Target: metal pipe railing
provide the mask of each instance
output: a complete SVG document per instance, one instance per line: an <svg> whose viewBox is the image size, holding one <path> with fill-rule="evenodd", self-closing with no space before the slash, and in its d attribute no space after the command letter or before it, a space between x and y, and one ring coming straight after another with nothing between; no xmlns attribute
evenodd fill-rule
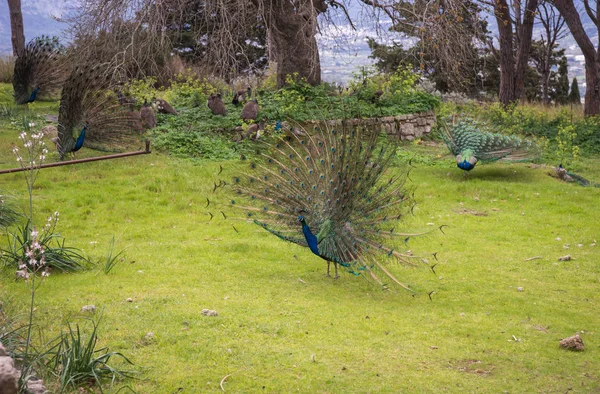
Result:
<svg viewBox="0 0 600 394"><path fill-rule="evenodd" d="M75 164L118 158L147 154L151 153L150 148L150 142L146 140L145 150L103 156L80 159L60 162L53 163L43 164L39 166L31 167L26 167L14 168L10 169L0 170L0 175L5 174L38 169L56 167Z"/></svg>

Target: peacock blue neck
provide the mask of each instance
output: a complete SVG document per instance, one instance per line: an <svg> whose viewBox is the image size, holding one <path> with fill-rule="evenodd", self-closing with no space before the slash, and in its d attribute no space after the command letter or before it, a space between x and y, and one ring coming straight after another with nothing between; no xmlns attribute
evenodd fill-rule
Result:
<svg viewBox="0 0 600 394"><path fill-rule="evenodd" d="M304 220L304 219L301 220L302 226L302 230L305 237L307 243L311 251L316 255L321 257L319 252L318 249L318 240L316 236L312 233L309 227Z"/></svg>
<svg viewBox="0 0 600 394"><path fill-rule="evenodd" d="M85 135L88 128L88 123L86 123L79 136L76 141L73 151L74 152L78 151L83 146L85 138Z"/></svg>
<svg viewBox="0 0 600 394"><path fill-rule="evenodd" d="M468 171L472 170L475 166L475 165L470 163L466 160L464 160L456 165L463 170Z"/></svg>
<svg viewBox="0 0 600 394"><path fill-rule="evenodd" d="M36 97L37 94L40 89L39 87L36 87L31 94L28 100L28 103L31 103L35 101Z"/></svg>

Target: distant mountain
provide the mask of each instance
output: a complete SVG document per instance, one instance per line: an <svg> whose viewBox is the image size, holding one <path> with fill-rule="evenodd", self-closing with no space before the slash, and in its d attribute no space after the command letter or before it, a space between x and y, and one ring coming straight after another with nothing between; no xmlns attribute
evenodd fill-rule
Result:
<svg viewBox="0 0 600 394"><path fill-rule="evenodd" d="M66 24L56 21L52 16L61 16L60 8L65 9L69 6L69 3L63 0L58 0L54 2L23 0L22 5L24 29L26 42L35 37L43 34L61 36L62 30L66 28ZM8 6L6 0L0 0L0 55L12 54L12 49L10 25L10 16Z"/></svg>

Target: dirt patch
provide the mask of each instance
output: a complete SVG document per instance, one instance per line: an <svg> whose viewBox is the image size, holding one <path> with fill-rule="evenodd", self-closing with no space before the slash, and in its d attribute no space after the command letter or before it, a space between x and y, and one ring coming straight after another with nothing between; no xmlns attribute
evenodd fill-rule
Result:
<svg viewBox="0 0 600 394"><path fill-rule="evenodd" d="M458 360L453 363L453 368L461 372L470 373L476 374L480 376L486 376L491 375L492 369L484 369L481 361L473 359L468 359L464 360Z"/></svg>
<svg viewBox="0 0 600 394"><path fill-rule="evenodd" d="M454 212L462 215L463 214L467 214L475 216L488 216L488 213L485 211L479 211L470 209L460 208L459 209L455 209L453 210Z"/></svg>

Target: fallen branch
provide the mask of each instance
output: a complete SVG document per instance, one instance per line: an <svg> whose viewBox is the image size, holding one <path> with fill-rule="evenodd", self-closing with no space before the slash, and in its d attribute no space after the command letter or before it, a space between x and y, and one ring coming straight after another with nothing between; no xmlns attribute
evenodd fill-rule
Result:
<svg viewBox="0 0 600 394"><path fill-rule="evenodd" d="M544 257L542 256L533 256L535 257L528 258L523 261L529 261L538 259L542 259Z"/></svg>

